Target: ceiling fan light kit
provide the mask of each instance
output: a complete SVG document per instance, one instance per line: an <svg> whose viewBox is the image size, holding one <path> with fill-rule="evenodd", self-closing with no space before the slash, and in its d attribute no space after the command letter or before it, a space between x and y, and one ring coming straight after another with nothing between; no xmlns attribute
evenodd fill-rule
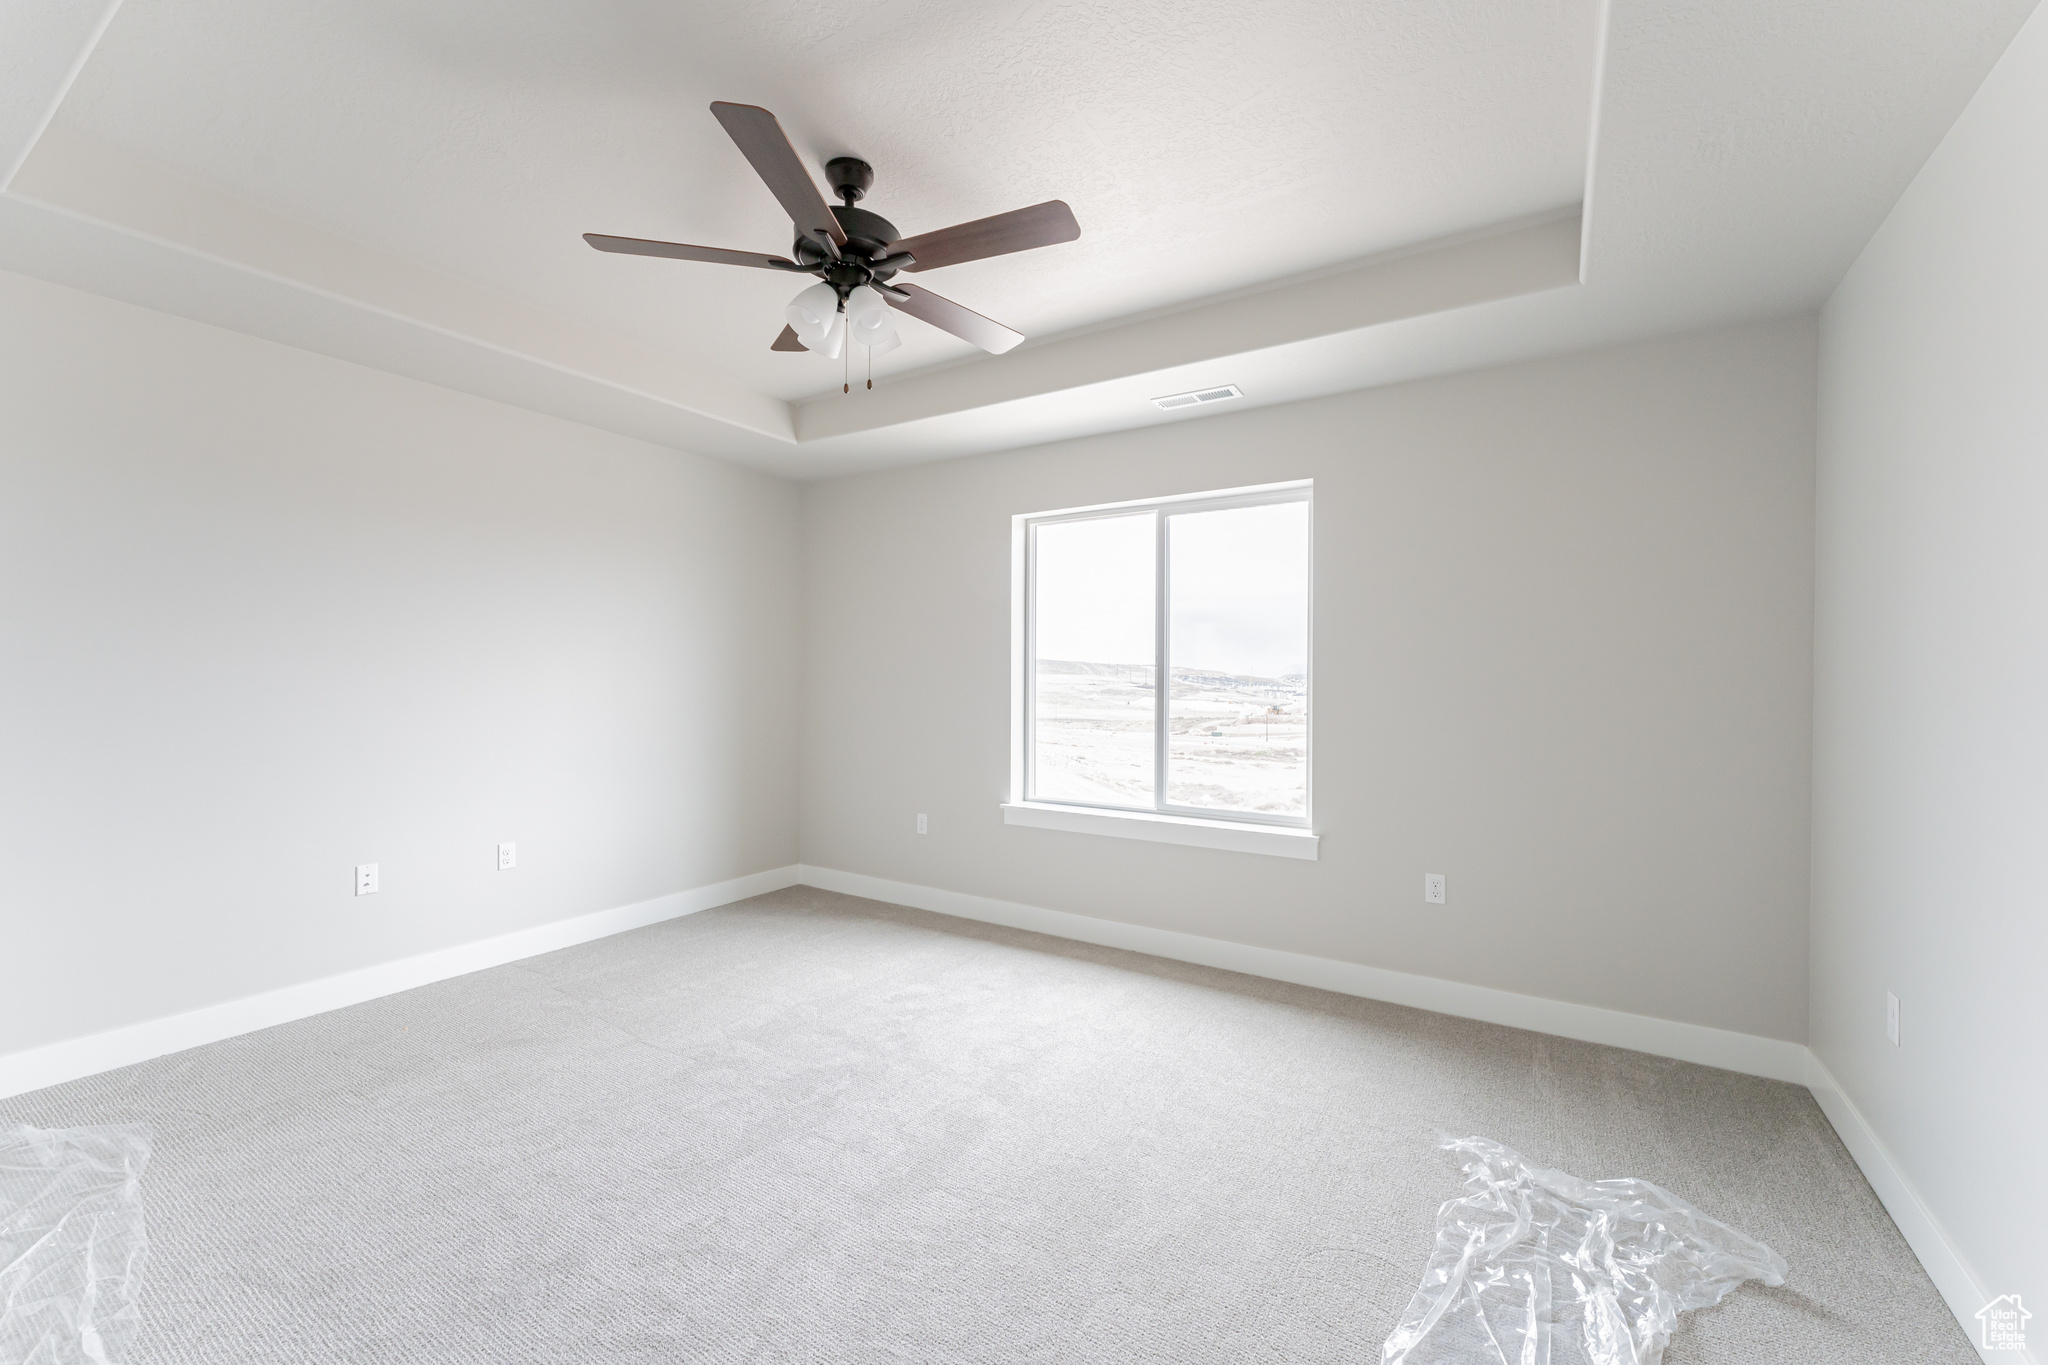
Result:
<svg viewBox="0 0 2048 1365"><path fill-rule="evenodd" d="M906 239L885 218L856 206L875 181L872 166L856 157L835 157L825 164L827 179L843 204L827 205L772 113L758 107L714 101L711 110L792 219L794 239L790 257L598 234L583 234L590 246L601 251L745 266L811 275L821 281L801 291L785 310L785 327L770 346L777 351L810 351L837 360L850 340L866 349L870 359L902 345L893 314L903 312L999 355L1025 340L1022 334L918 286L891 284L894 276L1078 239L1080 229L1066 203L1056 200Z"/></svg>
<svg viewBox="0 0 2048 1365"><path fill-rule="evenodd" d="M847 329L853 341L868 349L870 356L884 354L901 345L892 313L882 293L871 285L860 285L851 290L843 306Z"/></svg>
<svg viewBox="0 0 2048 1365"><path fill-rule="evenodd" d="M819 283L806 288L795 297L785 310L785 323L805 348L830 358L838 358L845 334L844 316L838 294L829 283Z"/></svg>

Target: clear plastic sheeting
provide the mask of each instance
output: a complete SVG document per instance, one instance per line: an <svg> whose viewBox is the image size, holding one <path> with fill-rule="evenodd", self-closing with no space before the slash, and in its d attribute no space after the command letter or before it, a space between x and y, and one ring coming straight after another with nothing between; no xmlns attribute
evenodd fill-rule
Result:
<svg viewBox="0 0 2048 1365"><path fill-rule="evenodd" d="M1382 1352L1382 1365L1658 1365L1680 1314L1717 1303L1748 1279L1780 1286L1788 1268L1778 1253L1711 1218L1655 1184L1635 1179L1589 1181L1528 1164L1518 1153L1481 1137L1444 1140L1445 1148L1465 1154L1468 1194L1440 1206L1436 1245L1420 1286Z"/></svg>
<svg viewBox="0 0 2048 1365"><path fill-rule="evenodd" d="M141 1323L137 1301L146 1249L140 1179L151 1152L151 1131L141 1124L42 1130L22 1125L0 1125L0 1360L10 1365L121 1365Z"/></svg>

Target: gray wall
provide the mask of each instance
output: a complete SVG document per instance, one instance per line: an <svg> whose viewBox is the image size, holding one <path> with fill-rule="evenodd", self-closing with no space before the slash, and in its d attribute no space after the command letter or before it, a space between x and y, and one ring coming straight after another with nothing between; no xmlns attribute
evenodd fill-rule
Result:
<svg viewBox="0 0 2048 1365"><path fill-rule="evenodd" d="M1814 325L1800 318L1008 453L819 483L805 490L803 858L809 864L1785 1039L1803 1040L1806 1024ZM1007 826L999 819L1008 765L1010 518L1014 513L1307 477L1316 480L1316 808L1323 855L1318 863ZM1449 905L1422 904L1423 872L1448 874Z"/></svg>
<svg viewBox="0 0 2048 1365"><path fill-rule="evenodd" d="M796 490L782 481L21 277L0 275L0 914L0 1054L793 862L795 854ZM380 863L382 894L353 898L352 865ZM497 840L517 840L520 868L494 871Z"/></svg>
<svg viewBox="0 0 2048 1365"><path fill-rule="evenodd" d="M1812 1045L1979 1278L1983 1295L2019 1294L2033 1306L2038 1340L2048 1295L2048 1190L2036 1174L2048 1135L2048 70L2048 10L2034 15L1828 303L1823 316L1818 520ZM1885 993L1903 1002L1899 1046L1885 1037Z"/></svg>

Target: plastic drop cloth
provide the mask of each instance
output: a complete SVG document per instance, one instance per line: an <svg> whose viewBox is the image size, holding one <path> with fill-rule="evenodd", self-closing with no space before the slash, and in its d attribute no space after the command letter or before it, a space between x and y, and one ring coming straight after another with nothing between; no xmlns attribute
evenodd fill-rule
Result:
<svg viewBox="0 0 2048 1365"><path fill-rule="evenodd" d="M0 1125L0 1361L12 1365L120 1365L141 1323L137 1301L146 1247L139 1181L151 1151L151 1131L142 1124L43 1130L22 1125Z"/></svg>
<svg viewBox="0 0 2048 1365"><path fill-rule="evenodd" d="M1481 1137L1444 1140L1443 1147L1466 1155L1467 1195L1440 1206L1436 1245L1419 1288L1382 1351L1382 1365L1659 1365L1679 1314L1718 1302L1747 1279L1780 1286L1788 1267L1774 1251L1706 1215L1653 1183L1635 1179L1589 1181L1529 1164L1514 1151Z"/></svg>

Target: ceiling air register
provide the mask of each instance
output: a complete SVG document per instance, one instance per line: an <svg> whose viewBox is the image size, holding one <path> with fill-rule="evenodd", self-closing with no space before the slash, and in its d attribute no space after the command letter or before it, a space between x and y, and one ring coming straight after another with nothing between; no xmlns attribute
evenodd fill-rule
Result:
<svg viewBox="0 0 2048 1365"><path fill-rule="evenodd" d="M1173 410L1235 399L1243 396L1241 391L1236 385L1225 385L1216 387L1151 399L1157 407L1163 410Z"/></svg>

